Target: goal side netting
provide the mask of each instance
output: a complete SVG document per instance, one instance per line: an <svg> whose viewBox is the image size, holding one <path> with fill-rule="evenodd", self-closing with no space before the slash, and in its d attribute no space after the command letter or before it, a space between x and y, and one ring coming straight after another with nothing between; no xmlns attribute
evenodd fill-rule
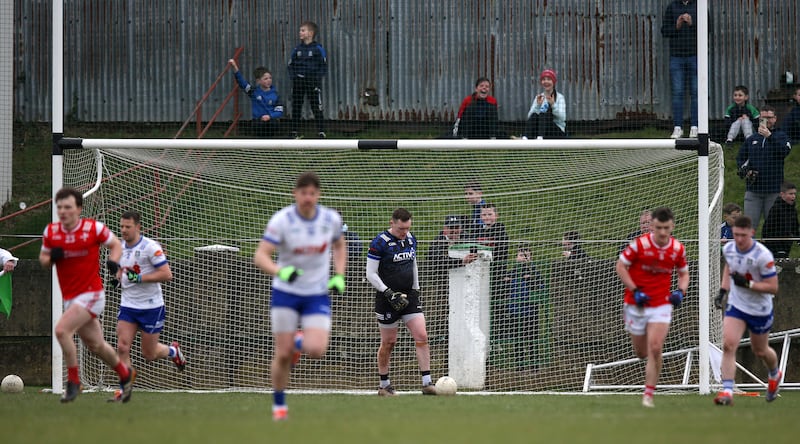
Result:
<svg viewBox="0 0 800 444"><path fill-rule="evenodd" d="M698 267L699 248L698 151L677 149L665 140L571 141L560 149L521 140L515 149L481 140L486 149L463 148L434 142L411 149L358 149L328 141L310 141L303 148L284 142L230 140L220 141L152 141L149 145L127 146L131 141L85 139L81 148L64 150L63 183L87 192L83 215L101 220L118 233L120 215L128 209L141 212L143 233L164 245L175 279L163 285L168 314L161 342L180 341L189 365L179 374L169 360L143 361L138 337L132 348L133 365L139 370L137 389L170 390L269 390L273 342L270 326L270 278L255 268L252 258L270 215L292 202L291 189L299 172L314 170L322 177L322 204L341 211L349 242L346 295L332 297L333 319L330 346L323 360L304 360L292 371L290 389L371 390L377 387L376 355L380 339L373 309L374 291L365 276L366 249L373 238L387 228L393 209L403 206L412 212L423 301L430 347L432 376L461 375L470 389L489 391L582 391L587 381L587 365L594 365L590 383L625 391L643 385L644 361L635 359L621 320L622 285L615 273L615 262L630 233L638 230L641 211L660 206L671 207L676 217L675 236L686 245L692 281L685 302L673 315L660 382L665 388L698 385L699 325L709 325L711 342L719 345L720 315L712 309L707 323L699 322ZM452 215L464 221L472 217L473 207L465 198L465 185L479 182L485 201L495 205L498 223L504 224L508 239L486 242L469 238L449 245L451 257L468 252L472 242L490 254L478 264L454 268L433 254L436 238ZM712 144L708 158L710 288L717 288L720 265L719 219L723 160L720 146ZM413 339L403 327L391 359L391 381L400 390L419 390L420 380ZM116 375L84 349L80 352L83 384L104 388L116 385ZM115 326L120 294L108 289L105 313L101 320L108 341L116 345ZM565 238L580 248L565 256Z"/></svg>

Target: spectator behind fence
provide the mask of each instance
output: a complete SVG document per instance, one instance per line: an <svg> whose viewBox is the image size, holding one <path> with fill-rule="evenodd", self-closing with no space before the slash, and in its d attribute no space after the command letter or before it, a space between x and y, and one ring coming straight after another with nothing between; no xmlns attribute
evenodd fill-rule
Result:
<svg viewBox="0 0 800 444"><path fill-rule="evenodd" d="M566 101L564 95L556 90L557 77L555 71L551 69L545 69L540 76L540 83L542 91L534 97L533 101L528 113L526 126L523 139L531 138L548 139L562 139L567 137L566 130Z"/></svg>
<svg viewBox="0 0 800 444"><path fill-rule="evenodd" d="M432 264L436 279L446 279L446 273L449 269L458 267L473 262L477 257L477 253L469 253L463 258L451 258L449 255L449 248L458 243L465 242L462 238L463 226L465 225L463 216L451 215L445 218L443 227L439 234L434 240L428 252L428 259Z"/></svg>
<svg viewBox="0 0 800 444"><path fill-rule="evenodd" d="M231 59L227 62L232 66L237 84L247 95L251 101L251 108L252 120L241 122L247 135L255 137L275 137L281 135L281 127L280 123L284 113L284 108L277 91L273 85L272 73L264 67L257 67L253 73L256 84L255 88L243 77L235 60Z"/></svg>
<svg viewBox="0 0 800 444"><path fill-rule="evenodd" d="M734 221L741 215L741 207L735 203L728 203L722 208L724 220L720 226L720 238L723 245L728 241L733 239L733 233L732 229Z"/></svg>
<svg viewBox="0 0 800 444"><path fill-rule="evenodd" d="M509 336L517 341L515 356L519 357L516 364L518 370L534 369L538 366L534 363L540 358L537 354L537 348L539 337L539 325L540 303L539 298L545 287L544 282L532 259L531 249L527 246L520 246L517 251L516 258L505 279L509 288L509 301L507 309L507 313L510 319Z"/></svg>
<svg viewBox="0 0 800 444"><path fill-rule="evenodd" d="M643 234L651 231L652 213L650 209L645 209L641 211L639 218L639 228L635 231L628 234L625 238L627 242L620 246L618 253L621 254L631 241L637 238Z"/></svg>
<svg viewBox="0 0 800 444"><path fill-rule="evenodd" d="M465 223L462 227L462 238L469 240L474 240L483 225L481 218L481 209L486 202L483 197L482 185L477 181L472 181L465 184L464 188L465 192L465 198L472 207L470 215L466 218Z"/></svg>
<svg viewBox="0 0 800 444"><path fill-rule="evenodd" d="M490 330L494 332L492 339L504 338L508 332L509 325L507 316L505 312L507 304L508 288L508 283L504 280L508 264L509 238L504 224L498 221L498 214L497 209L493 203L484 203L481 209L481 220L483 224L479 230L476 241L481 244L492 248L492 258L490 264L490 287L491 299L490 318L493 326Z"/></svg>
<svg viewBox="0 0 800 444"><path fill-rule="evenodd" d="M587 253L583 249L581 242L581 236L578 231L572 230L564 233L562 241L562 247L563 249L562 254L566 259L573 260L588 259L589 257Z"/></svg>
<svg viewBox="0 0 800 444"><path fill-rule="evenodd" d="M790 139L790 143L796 144L800 143L800 87L795 87L791 102L793 106L784 123L782 126L786 131Z"/></svg>
<svg viewBox="0 0 800 444"><path fill-rule="evenodd" d="M697 138L698 128L697 54L697 5L695 0L674 0L668 5L662 18L661 33L664 38L669 40L670 53L669 66L671 80L672 100L672 110L674 127L671 138L679 138L683 136L683 121L685 89L688 83L691 105L691 125L689 137ZM709 17L709 32L711 27L711 22Z"/></svg>
<svg viewBox="0 0 800 444"><path fill-rule="evenodd" d="M741 147L736 159L739 176L746 180L746 189L744 199L744 215L750 217L754 227L758 227L762 216L766 216L779 194L781 185L784 179L784 160L791 150L788 135L783 131L776 127L777 116L774 107L767 105L760 109L760 123L756 133L746 139Z"/></svg>
<svg viewBox="0 0 800 444"><path fill-rule="evenodd" d="M788 258L793 244L796 238L800 237L800 225L798 222L798 216L795 204L797 193L797 188L795 184L785 180L781 185L781 189L780 194L771 208L765 220L762 230L763 243L773 254L774 258Z"/></svg>
<svg viewBox="0 0 800 444"><path fill-rule="evenodd" d="M458 111L456 120L452 130L452 138L481 139L488 139L501 138L499 131L498 104L496 98L490 95L491 83L487 77L479 77L475 83L475 91L463 100ZM450 138L449 133L445 138Z"/></svg>
<svg viewBox="0 0 800 444"><path fill-rule="evenodd" d="M726 108L724 116L725 126L728 130L726 138L726 145L730 144L737 138L740 131L745 139L753 134L753 129L757 127L760 114L757 108L748 102L749 98L749 92L747 87L743 85L737 85L734 89L732 95L733 103Z"/></svg>
<svg viewBox="0 0 800 444"><path fill-rule="evenodd" d="M324 129L322 95L321 91L322 79L328 74L327 53L323 46L315 40L318 33L318 27L315 23L308 21L301 24L299 31L300 42L292 51L288 65L288 71L293 83L291 98L292 104L292 118L293 130L291 135L294 139L301 137L298 132L304 102L306 97L317 124L318 138L325 139L326 135Z"/></svg>

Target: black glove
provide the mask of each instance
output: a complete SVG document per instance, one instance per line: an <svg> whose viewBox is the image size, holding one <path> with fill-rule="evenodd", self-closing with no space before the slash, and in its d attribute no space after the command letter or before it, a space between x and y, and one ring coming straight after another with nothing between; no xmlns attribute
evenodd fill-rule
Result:
<svg viewBox="0 0 800 444"><path fill-rule="evenodd" d="M714 306L718 309L723 310L725 306L728 292L728 290L723 289L719 289L719 294L715 297L714 302Z"/></svg>
<svg viewBox="0 0 800 444"><path fill-rule="evenodd" d="M406 294L387 288L383 293L384 297L386 297L393 310L400 312L408 306L409 302Z"/></svg>
<svg viewBox="0 0 800 444"><path fill-rule="evenodd" d="M744 275L740 274L736 272L730 275L735 285L738 286L746 288L750 288L750 282Z"/></svg>
<svg viewBox="0 0 800 444"><path fill-rule="evenodd" d="M120 267L119 263L116 262L112 260L108 259L106 262L106 266L109 272L112 276L116 277Z"/></svg>
<svg viewBox="0 0 800 444"><path fill-rule="evenodd" d="M141 275L132 270L128 270L126 274L129 282L139 283L143 282L142 281Z"/></svg>
<svg viewBox="0 0 800 444"><path fill-rule="evenodd" d="M112 277L109 281L109 283L112 289L117 289L121 288L121 284L119 280L115 277Z"/></svg>
<svg viewBox="0 0 800 444"><path fill-rule="evenodd" d="M64 258L64 252L63 248L59 247L55 247L50 250L50 257L51 263L54 263L63 258Z"/></svg>

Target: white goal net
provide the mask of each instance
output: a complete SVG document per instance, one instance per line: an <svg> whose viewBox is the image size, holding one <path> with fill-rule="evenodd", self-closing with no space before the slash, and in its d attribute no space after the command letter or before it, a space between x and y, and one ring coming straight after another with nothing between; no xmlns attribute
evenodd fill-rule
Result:
<svg viewBox="0 0 800 444"><path fill-rule="evenodd" d="M659 206L671 207L676 217L675 236L686 244L692 279L685 303L674 313L660 385L698 384L697 358L687 359L699 345L698 292L698 152L665 147L666 140L572 141L558 149L531 141L482 142L487 148L443 148L444 142L431 141L431 148L364 150L326 141L274 141L199 141L188 147L166 140L138 148L124 146L131 141L93 139L92 149L81 149L67 149L64 158L64 184L86 191L97 187L85 200L84 215L104 221L118 234L119 216L128 209L141 212L143 233L163 243L175 277L164 288L168 316L161 341L179 340L189 362L185 372L179 374L168 360L144 363L137 338L131 354L138 371L137 388L167 390L261 390L270 388L272 341L269 316L270 279L253 266L252 255L271 214L292 202L291 189L298 174L311 169L322 178L322 204L341 210L350 238L346 295L333 297L333 322L330 346L324 360L302 360L292 373L290 389L369 390L377 387L376 353L380 340L373 310L374 291L365 278L366 246L387 227L393 209L405 206L413 215L412 231L419 242L418 259L434 379L475 363L471 355L451 354L450 316L461 315L449 309L452 294L447 263L435 256L432 247L447 221L460 220L466 229L474 209L464 196L467 184L480 184L483 200L494 205L508 237L462 239L454 244L476 242L492 252L489 292L484 296L489 308L481 391L581 391L587 366L634 358L621 318L622 288L613 266L629 234L638 230L641 211ZM722 152L714 143L709 153L710 288L717 289L720 259L719 224L722 203L714 198L722 181ZM420 378L411 337L403 328L392 357L391 378L398 390L417 390ZM628 388L643 384L644 362L636 360L599 369L591 376L594 383ZM103 387L116 385L116 376L94 357L82 351L83 383ZM110 289L103 323L107 339L115 345L115 321L120 294ZM712 342L719 343L719 314L711 309L710 330ZM580 248L564 256L565 236ZM102 172L98 188L98 161Z"/></svg>

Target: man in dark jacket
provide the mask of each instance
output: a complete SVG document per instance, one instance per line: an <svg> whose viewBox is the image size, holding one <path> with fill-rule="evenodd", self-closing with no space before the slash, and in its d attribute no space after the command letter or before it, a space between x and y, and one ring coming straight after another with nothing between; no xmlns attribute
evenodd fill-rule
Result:
<svg viewBox="0 0 800 444"><path fill-rule="evenodd" d="M797 188L792 182L784 181L781 186L780 196L775 201L764 223L762 231L763 243L773 254L774 258L788 258L794 240L787 238L796 238L800 237L800 226L797 213L795 206L797 192Z"/></svg>
<svg viewBox="0 0 800 444"><path fill-rule="evenodd" d="M747 138L741 147L736 159L739 175L746 180L746 189L744 199L744 215L750 217L754 227L758 227L762 216L766 217L771 207L778 197L784 177L784 160L791 150L788 134L775 126L777 117L774 108L770 106L763 106L760 111L762 123L758 127L757 132Z"/></svg>

